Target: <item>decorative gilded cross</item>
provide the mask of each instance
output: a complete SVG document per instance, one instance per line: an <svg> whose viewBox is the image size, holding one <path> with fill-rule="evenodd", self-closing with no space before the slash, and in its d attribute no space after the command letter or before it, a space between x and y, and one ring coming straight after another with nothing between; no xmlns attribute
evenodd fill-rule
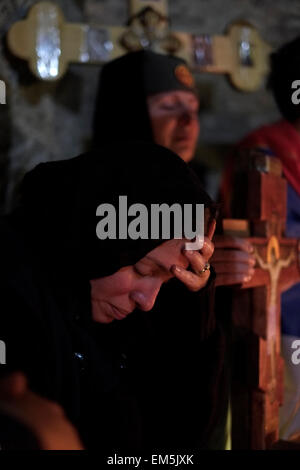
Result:
<svg viewBox="0 0 300 470"><path fill-rule="evenodd" d="M226 35L217 35L193 34L170 31L167 9L167 0L129 0L130 8L130 18L126 27L65 22L61 9L54 3L43 1L36 4L31 8L26 19L19 21L12 26L8 34L8 44L11 51L17 56L29 62L30 69L41 80L56 80L62 77L70 63L94 64L110 61L130 51L142 49L151 49L162 54L175 54L185 59L193 70L197 71L221 74L228 74L233 85L245 91L253 91L259 87L268 70L268 55L271 49L261 38L253 26L246 22L236 22L229 27Z"/></svg>

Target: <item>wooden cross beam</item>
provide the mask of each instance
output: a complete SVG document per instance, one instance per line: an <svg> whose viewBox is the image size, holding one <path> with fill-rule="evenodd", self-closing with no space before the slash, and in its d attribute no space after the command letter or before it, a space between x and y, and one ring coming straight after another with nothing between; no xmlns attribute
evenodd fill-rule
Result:
<svg viewBox="0 0 300 470"><path fill-rule="evenodd" d="M35 4L30 10L26 19L13 24L8 34L8 44L11 51L17 56L29 62L30 69L41 80L56 80L62 77L70 63L94 64L107 62L131 51L147 48L160 53L177 55L185 59L193 70L203 72L227 74L234 86L245 91L253 91L259 87L268 70L268 55L271 49L260 37L254 27L245 22L236 22L229 27L226 35L188 34L190 33L170 31L167 10L167 0L129 0L130 10L130 17L127 27L76 23L67 23L60 8L54 3L45 1Z"/></svg>
<svg viewBox="0 0 300 470"><path fill-rule="evenodd" d="M280 299L281 293L300 281L299 260L299 240L284 237L286 218L286 181L281 176L281 165L279 160L251 152L247 152L239 157L239 167L236 173L232 213L237 219L227 219L223 220L224 234L246 236L254 246L254 255L256 259L255 274L251 281L232 291L232 317L234 336L234 354L235 362L233 370L232 399L232 444L234 449L268 449L279 439L279 408L283 401L283 361L280 354Z"/></svg>

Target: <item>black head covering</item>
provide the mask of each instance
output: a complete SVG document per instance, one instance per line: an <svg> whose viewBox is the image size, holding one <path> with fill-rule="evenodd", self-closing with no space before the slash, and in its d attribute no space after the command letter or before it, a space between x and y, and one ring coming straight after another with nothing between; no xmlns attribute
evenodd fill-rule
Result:
<svg viewBox="0 0 300 470"><path fill-rule="evenodd" d="M98 239L96 233L96 226L100 219L96 215L96 209L100 204L109 203L118 208L119 196L126 195L128 199L128 206L134 203L144 204L148 209L152 203L166 204L203 203L208 207L212 206L212 201L202 188L196 176L176 154L156 144L136 143L127 142L111 145L70 160L40 164L24 178L22 206L16 211L14 217L27 235L29 242L44 265L54 267L57 276L78 276L90 279L112 274L121 267L134 263L165 240ZM117 158L119 167L114 167Z"/></svg>
<svg viewBox="0 0 300 470"><path fill-rule="evenodd" d="M146 102L146 97L158 93L175 90L189 91L195 93L194 80L184 60L173 56L169 56L143 50L125 55L105 65L102 70L96 104L94 120L94 133L93 140L95 145L118 140L134 140L153 141L152 132Z"/></svg>

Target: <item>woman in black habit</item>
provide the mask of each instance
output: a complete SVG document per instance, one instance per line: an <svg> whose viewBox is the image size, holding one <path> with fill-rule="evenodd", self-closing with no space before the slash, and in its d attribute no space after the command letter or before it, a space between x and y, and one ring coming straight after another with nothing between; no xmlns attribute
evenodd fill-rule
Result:
<svg viewBox="0 0 300 470"><path fill-rule="evenodd" d="M192 75L185 61L179 57L161 54L148 50L139 50L120 57L104 65L101 70L93 124L93 143L94 147L111 142L126 142L136 140L162 145L178 155L193 168L203 185L205 178L205 171L198 162L192 161L199 136L198 118L199 95ZM220 244L216 243L214 261L218 284L222 286L239 284L245 281L245 277L251 275L251 264L249 250L244 240L227 237ZM220 414L213 441L216 448L225 449L228 443L228 426L230 359L229 348L227 348L226 363L227 386L224 387L222 400L223 408ZM178 296L170 295L164 303L162 294L155 307L165 309L166 303L170 312L179 302L186 310L198 312L198 294L182 288ZM226 343L230 342L230 329L221 301L225 294L221 292L216 314L221 316L220 320L226 331ZM152 105L160 96L155 112ZM227 269L229 256L231 260L230 269ZM184 142L180 139L184 136L188 139ZM170 97L161 99L165 94ZM171 306L170 299L174 299ZM195 108L195 100L198 106ZM226 249L223 248L226 241Z"/></svg>
<svg viewBox="0 0 300 470"><path fill-rule="evenodd" d="M183 253L184 240L142 239L113 239L99 240L96 234L96 208L104 202L117 206L120 194L128 196L128 205L139 202L149 208L152 203L203 203L214 218L214 205L201 187L196 177L183 161L170 151L154 144L122 143L107 146L71 160L41 164L24 178L22 203L15 212L1 220L0 231L2 249L0 283L1 300L0 331L7 348L7 365L0 368L2 376L17 370L24 373L31 391L59 404L78 432L85 447L109 456L113 452L172 450L221 448L215 432L216 427L224 412L223 394L226 387L224 368L224 341L221 328L214 312L214 272L202 269L213 253L213 245L208 237L201 253ZM201 273L203 286L194 296L194 309L187 308L185 297L188 290L182 281L187 275L191 281L197 270ZM14 447L14 434L10 433L7 446ZM2 420L1 440L5 440Z"/></svg>

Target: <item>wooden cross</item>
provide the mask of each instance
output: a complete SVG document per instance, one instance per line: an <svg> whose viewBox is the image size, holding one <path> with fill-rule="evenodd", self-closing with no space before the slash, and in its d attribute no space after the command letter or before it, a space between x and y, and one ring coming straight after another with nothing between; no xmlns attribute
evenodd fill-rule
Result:
<svg viewBox="0 0 300 470"><path fill-rule="evenodd" d="M130 14L129 24L125 27L65 22L62 11L55 3L40 1L30 9L27 19L19 21L12 26L8 34L8 46L15 55L29 62L30 69L41 80L56 80L62 77L70 63L94 64L107 62L131 51L148 48L160 53L176 55L185 59L192 69L196 71L223 74L228 74L233 85L245 91L253 91L259 87L268 70L268 55L271 49L260 37L254 27L245 22L235 22L228 29L226 35L218 35L192 34L170 31L167 10L167 0L129 0Z"/></svg>
<svg viewBox="0 0 300 470"><path fill-rule="evenodd" d="M281 329L280 324L280 299L281 293L300 281L299 258L299 245L298 240L284 237L286 218L286 180L281 177L281 161L255 152L245 152L239 157L235 180L232 214L237 219L225 219L223 223L224 233L228 235L246 236L253 245L256 260L255 273L251 281L232 291L232 315L235 363L233 369L232 395L231 399L232 411L232 445L234 449L268 449L279 440L279 408L283 401L283 360L280 354Z"/></svg>

